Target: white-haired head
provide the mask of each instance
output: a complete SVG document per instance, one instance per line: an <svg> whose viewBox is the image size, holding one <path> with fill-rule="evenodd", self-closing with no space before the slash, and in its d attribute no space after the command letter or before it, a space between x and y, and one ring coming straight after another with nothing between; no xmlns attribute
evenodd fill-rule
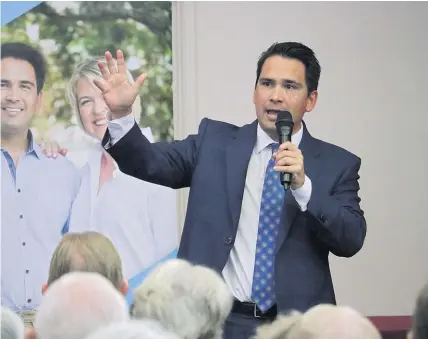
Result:
<svg viewBox="0 0 428 339"><path fill-rule="evenodd" d="M164 327L177 334L184 339L193 339L202 338L206 339L221 338L225 321L231 310L233 302L233 297L220 275L213 270L202 266L194 265L179 259L174 259L162 264L153 271L134 292L134 302L131 308L131 315L135 318L149 318L159 321Z"/></svg>
<svg viewBox="0 0 428 339"><path fill-rule="evenodd" d="M365 317L352 308L344 306L338 306L323 304L314 307L308 310L291 330L289 335L285 338L290 339L381 339L381 335L370 320Z"/></svg>
<svg viewBox="0 0 428 339"><path fill-rule="evenodd" d="M157 339L179 339L178 336L168 331L157 322L147 319L142 320L132 320L128 322L122 323L113 324L100 329L85 339Z"/></svg>
<svg viewBox="0 0 428 339"><path fill-rule="evenodd" d="M25 332L24 325L20 317L10 309L1 306L1 339L24 339L24 334Z"/></svg>
<svg viewBox="0 0 428 339"><path fill-rule="evenodd" d="M125 300L118 290L114 287L112 283L98 273L80 272L70 272L52 283L47 290L44 296L41 304L37 311L34 328L38 339L81 339L103 326L118 322L123 322L129 320L129 311Z"/></svg>

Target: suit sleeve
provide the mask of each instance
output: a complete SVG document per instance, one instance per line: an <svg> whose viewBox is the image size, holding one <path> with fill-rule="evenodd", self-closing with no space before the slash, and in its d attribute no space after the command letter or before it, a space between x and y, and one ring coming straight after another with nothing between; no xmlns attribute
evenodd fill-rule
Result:
<svg viewBox="0 0 428 339"><path fill-rule="evenodd" d="M204 118L200 124L198 134L189 136L183 140L170 143L164 142L151 143L143 134L139 126L135 123L128 133L121 137L114 145L110 146L110 137L108 129L102 141L103 146L116 162L122 172L129 175L142 180L176 189L190 186L193 171L197 161L199 150L207 128L208 120Z"/></svg>
<svg viewBox="0 0 428 339"><path fill-rule="evenodd" d="M362 247L365 239L367 226L364 214L360 207L360 199L358 195L359 187L359 170L361 165L361 161L358 157L354 164L344 172L338 180L331 193L329 195L317 193L317 187L314 185L307 212L311 214L317 221L313 224L314 230L321 242L323 242L333 254L342 257L350 257L356 254Z"/></svg>

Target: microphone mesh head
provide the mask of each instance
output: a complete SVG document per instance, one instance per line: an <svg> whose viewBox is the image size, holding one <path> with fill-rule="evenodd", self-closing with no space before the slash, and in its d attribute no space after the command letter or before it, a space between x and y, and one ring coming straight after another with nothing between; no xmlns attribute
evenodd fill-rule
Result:
<svg viewBox="0 0 428 339"><path fill-rule="evenodd" d="M287 127L292 129L294 126L294 124L292 116L290 112L288 111L279 111L277 115L276 123L275 123L277 131L278 131L279 135L280 133L281 128Z"/></svg>
<svg viewBox="0 0 428 339"><path fill-rule="evenodd" d="M288 124L289 122L293 122L292 116L290 112L288 111L279 111L277 115L276 123L282 122L286 122Z"/></svg>

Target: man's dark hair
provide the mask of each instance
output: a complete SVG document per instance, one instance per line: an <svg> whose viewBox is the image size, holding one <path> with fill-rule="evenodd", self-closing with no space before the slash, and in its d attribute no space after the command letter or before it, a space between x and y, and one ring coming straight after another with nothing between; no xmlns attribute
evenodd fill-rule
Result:
<svg viewBox="0 0 428 339"><path fill-rule="evenodd" d="M46 76L46 62L42 54L37 50L31 46L26 44L17 42L11 43L5 43L1 45L1 59L10 58L26 61L31 64L34 69L36 75L36 79L37 93L39 94L43 88Z"/></svg>
<svg viewBox="0 0 428 339"><path fill-rule="evenodd" d="M268 58L274 56L280 56L284 58L296 59L303 63L305 67L305 74L306 82L309 94L318 88L318 84L321 72L321 68L316 56L310 48L300 43L294 42L285 42L283 43L276 43L269 47L260 57L257 64L257 76L255 85L257 86L263 65Z"/></svg>
<svg viewBox="0 0 428 339"><path fill-rule="evenodd" d="M412 335L413 339L428 339L428 282L423 288L419 294L416 302L416 306L414 311L413 318Z"/></svg>

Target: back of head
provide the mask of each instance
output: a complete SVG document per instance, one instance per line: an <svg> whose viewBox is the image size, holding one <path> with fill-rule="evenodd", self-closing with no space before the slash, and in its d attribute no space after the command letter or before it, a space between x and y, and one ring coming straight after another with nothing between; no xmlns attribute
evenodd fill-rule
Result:
<svg viewBox="0 0 428 339"><path fill-rule="evenodd" d="M129 320L129 312L125 299L109 281L97 273L78 272L74 272L65 275L53 283L47 291L38 310L34 327L38 339L80 339L85 337L100 328L107 325L118 322L123 322Z"/></svg>
<svg viewBox="0 0 428 339"><path fill-rule="evenodd" d="M90 231L81 233L68 233L62 239L55 250L51 260L49 271L48 285L50 285L64 275L68 273L76 271L98 273L107 279L119 290L121 289L123 282L122 264L119 255L110 239L100 233Z"/></svg>
<svg viewBox="0 0 428 339"><path fill-rule="evenodd" d="M134 294L134 303L131 309L132 316L136 318L148 318L155 319L171 331L183 338L221 338L224 323L232 308L233 298L227 286L219 275L214 271L205 267L192 265L184 260L175 259L161 265L150 274L136 290Z"/></svg>
<svg viewBox="0 0 428 339"><path fill-rule="evenodd" d="M420 292L416 301L416 304L413 315L412 335L412 339L428 339L428 282Z"/></svg>
<svg viewBox="0 0 428 339"><path fill-rule="evenodd" d="M24 339L24 325L20 317L11 310L3 307L1 309L1 334L0 339Z"/></svg>
<svg viewBox="0 0 428 339"><path fill-rule="evenodd" d="M296 325L290 332L288 339L381 339L380 333L370 321L352 308L342 306L324 305L318 305L307 311Z"/></svg>
<svg viewBox="0 0 428 339"><path fill-rule="evenodd" d="M87 339L159 339L178 339L178 336L168 331L164 328L158 323L154 321L145 319L147 320L132 320L128 322L113 324L100 329L85 339Z"/></svg>
<svg viewBox="0 0 428 339"><path fill-rule="evenodd" d="M36 79L37 93L40 93L42 90L45 82L46 74L46 62L42 54L38 50L31 46L20 42L11 42L9 43L3 43L1 46L1 59L8 58L16 59L25 61L32 65L33 68L36 75Z"/></svg>

